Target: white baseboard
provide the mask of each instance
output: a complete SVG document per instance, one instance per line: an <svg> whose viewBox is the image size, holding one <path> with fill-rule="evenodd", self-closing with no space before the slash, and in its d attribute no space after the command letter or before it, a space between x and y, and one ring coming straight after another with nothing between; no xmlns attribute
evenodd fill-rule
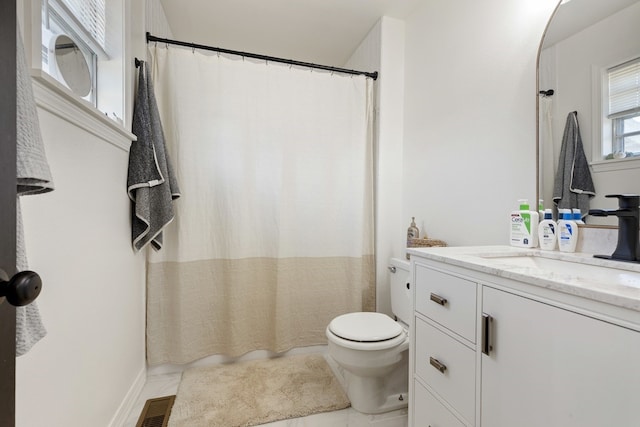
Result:
<svg viewBox="0 0 640 427"><path fill-rule="evenodd" d="M146 367L143 367L140 371L126 395L108 426L109 427L124 427L132 409L134 406L145 384L147 375Z"/></svg>

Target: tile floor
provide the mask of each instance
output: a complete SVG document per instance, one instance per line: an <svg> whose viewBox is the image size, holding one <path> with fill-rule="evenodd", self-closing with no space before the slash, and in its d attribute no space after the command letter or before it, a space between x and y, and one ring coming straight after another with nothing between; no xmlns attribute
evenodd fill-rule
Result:
<svg viewBox="0 0 640 427"><path fill-rule="evenodd" d="M406 427L408 422L406 409L400 410L378 415L367 415L359 413L351 408L331 412L311 415L306 417L279 421L267 424L263 426L276 427L366 427L370 426L377 427ZM169 373L149 376L124 427L134 427L147 399L176 394L182 373Z"/></svg>

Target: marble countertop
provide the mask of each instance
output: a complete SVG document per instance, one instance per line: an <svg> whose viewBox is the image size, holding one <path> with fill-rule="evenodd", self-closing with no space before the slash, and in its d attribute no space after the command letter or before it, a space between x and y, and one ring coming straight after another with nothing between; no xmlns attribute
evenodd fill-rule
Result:
<svg viewBox="0 0 640 427"><path fill-rule="evenodd" d="M640 263L633 263L594 258L592 254L580 253L568 253L556 251L546 251L505 246L470 246L468 247L448 247L408 248L407 252L412 255L522 282L594 300L640 312ZM534 266L536 257L541 261L549 260L550 265L555 263L554 268L545 267L545 262ZM534 257L529 259L523 257Z"/></svg>

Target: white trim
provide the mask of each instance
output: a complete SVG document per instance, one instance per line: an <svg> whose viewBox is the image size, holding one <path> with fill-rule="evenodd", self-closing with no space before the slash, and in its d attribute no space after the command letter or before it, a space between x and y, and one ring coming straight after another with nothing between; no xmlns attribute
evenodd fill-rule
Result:
<svg viewBox="0 0 640 427"><path fill-rule="evenodd" d="M34 68L31 71L34 93L37 106L44 109L125 151L129 151L131 142L137 139L135 135L127 130L123 126L95 108L88 102L79 98L67 88L40 69Z"/></svg>
<svg viewBox="0 0 640 427"><path fill-rule="evenodd" d="M631 157L629 158L617 159L603 160L590 163L594 173L604 172L608 172L620 170L631 169L640 169L640 157Z"/></svg>
<svg viewBox="0 0 640 427"><path fill-rule="evenodd" d="M117 410L108 426L109 427L123 427L126 423L145 385L147 376L147 370L145 365L140 371L135 380Z"/></svg>
<svg viewBox="0 0 640 427"><path fill-rule="evenodd" d="M606 69L597 65L592 65L591 70L592 88L591 117L592 133L591 156L592 166L603 158L603 149L605 126L603 114L603 71Z"/></svg>

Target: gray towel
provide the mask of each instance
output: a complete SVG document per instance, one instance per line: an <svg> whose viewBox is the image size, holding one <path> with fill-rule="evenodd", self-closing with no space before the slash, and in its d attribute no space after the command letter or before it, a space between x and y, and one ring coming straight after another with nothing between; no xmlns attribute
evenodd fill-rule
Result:
<svg viewBox="0 0 640 427"><path fill-rule="evenodd" d="M166 151L163 131L148 68L145 62L141 60L139 71L138 88L135 102L132 129L138 140L133 142L130 149L127 188L129 196L133 203L132 214L132 239L134 250L139 251L150 242L155 251L162 248L162 230L174 219L173 201L180 196L180 190Z"/></svg>
<svg viewBox="0 0 640 427"><path fill-rule="evenodd" d="M555 178L553 196L553 200L558 209L565 208L580 208L583 217L588 214L591 197L595 196L595 190L588 164L584 151L577 118L577 112L573 112L568 115L563 136L558 167Z"/></svg>
<svg viewBox="0 0 640 427"><path fill-rule="evenodd" d="M28 69L20 31L17 27L16 76L16 98L17 140L16 144L17 156L17 195L16 266L18 271L23 271L28 269L19 197L25 195L41 194L54 189L41 135L30 75ZM46 335L46 331L42 323L36 301L26 306L16 308L16 354L20 356L29 351L33 345Z"/></svg>

